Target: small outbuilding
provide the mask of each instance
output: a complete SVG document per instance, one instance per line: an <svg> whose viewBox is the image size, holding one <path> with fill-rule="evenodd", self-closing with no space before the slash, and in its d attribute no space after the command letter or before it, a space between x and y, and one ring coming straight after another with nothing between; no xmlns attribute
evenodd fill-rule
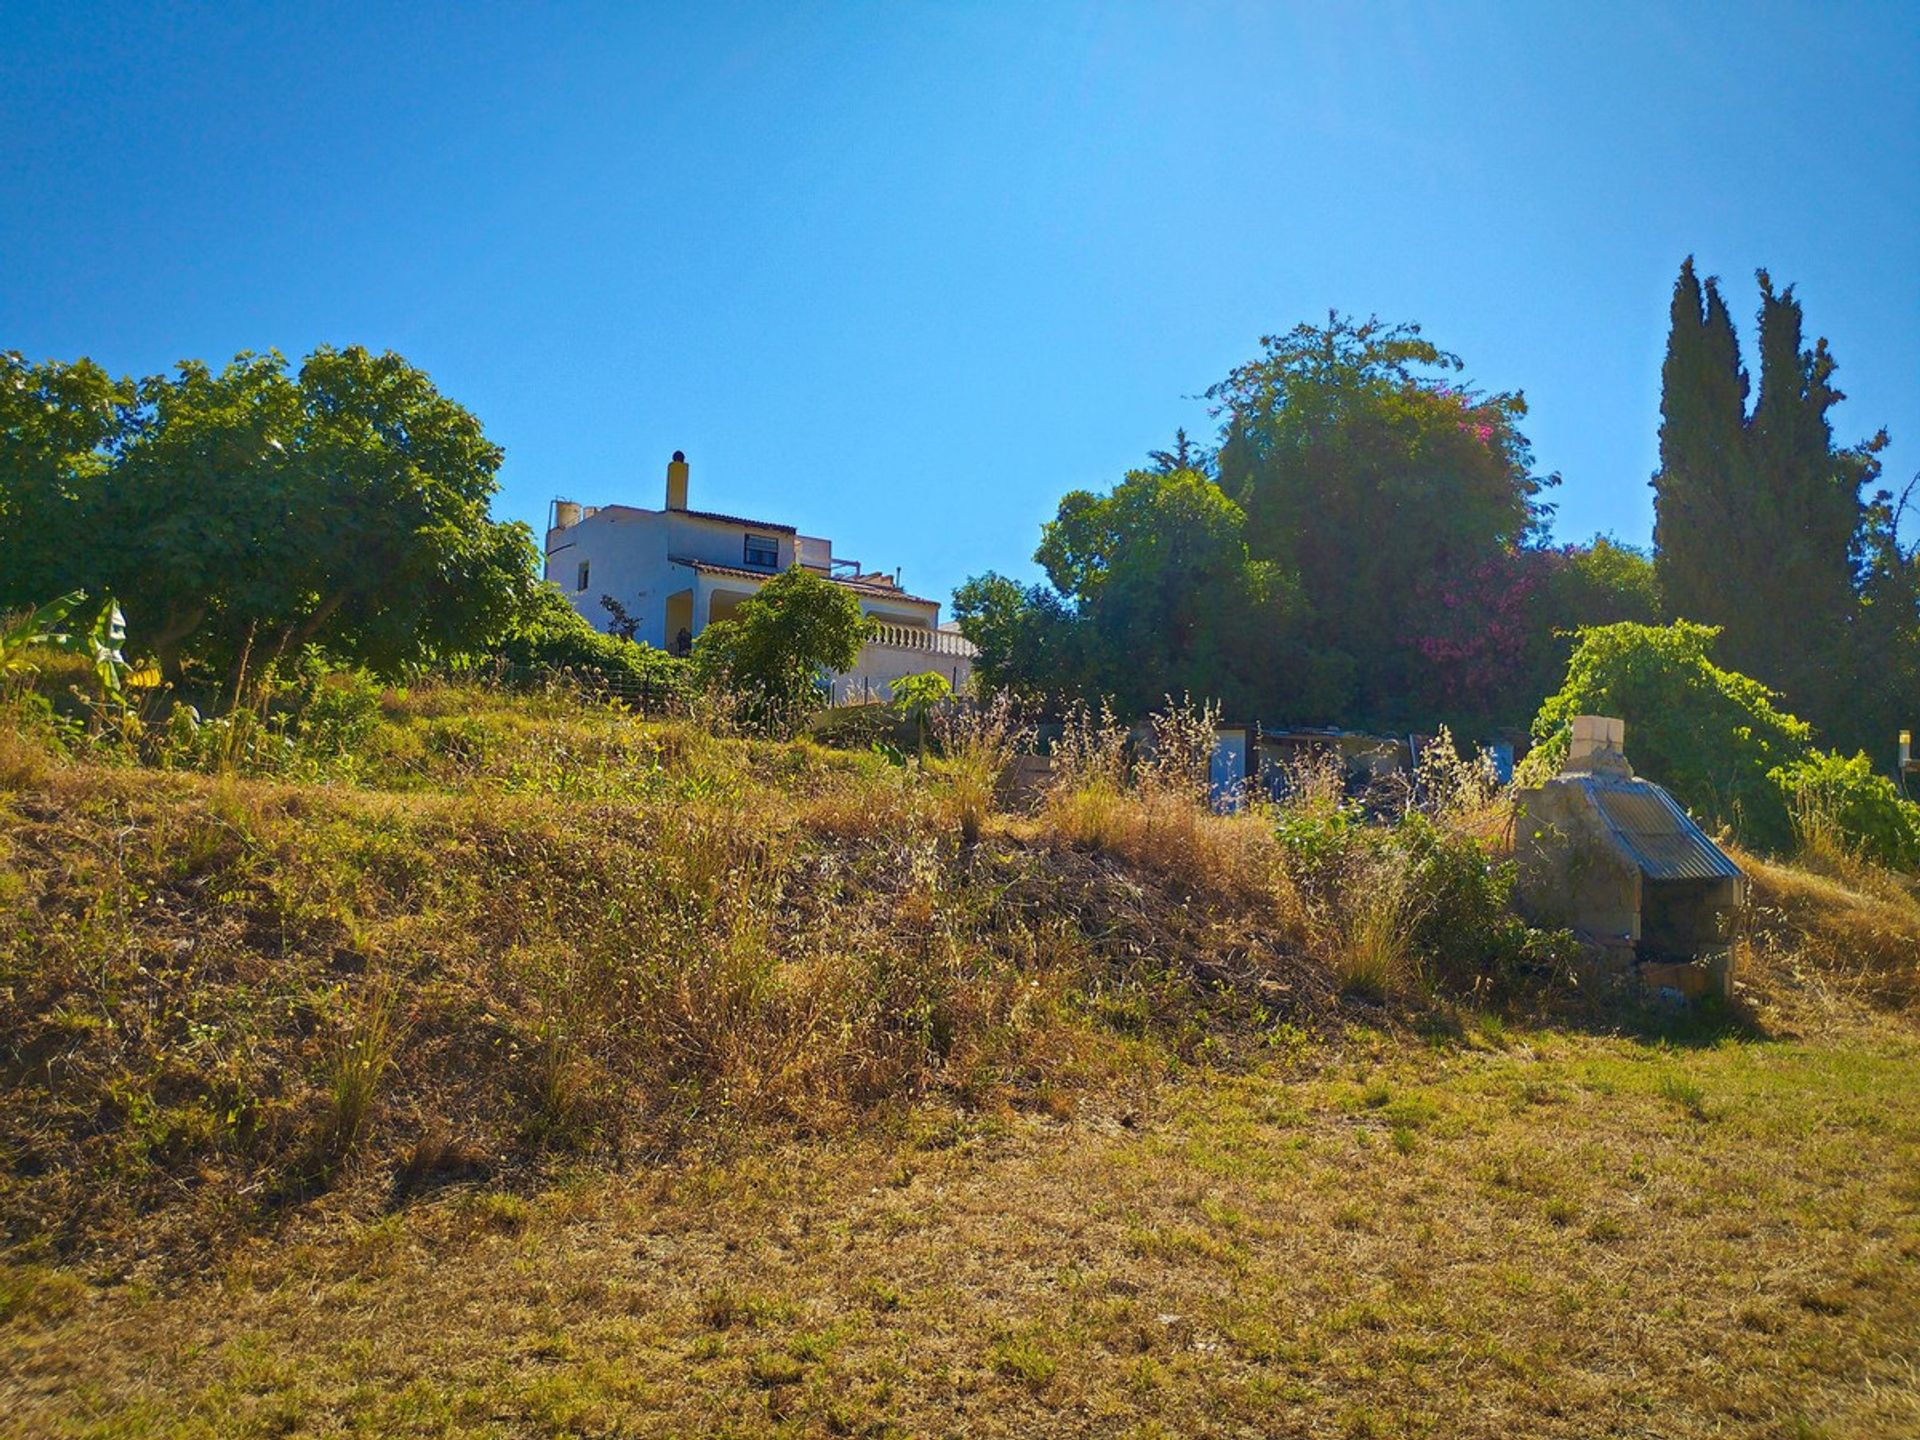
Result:
<svg viewBox="0 0 1920 1440"><path fill-rule="evenodd" d="M1635 776L1624 755L1624 722L1616 717L1575 716L1568 758L1557 777L1517 795L1515 849L1518 868L1517 900L1534 922L1568 927L1653 987L1691 997L1731 994L1733 942L1749 895L1744 873L1661 786Z"/></svg>

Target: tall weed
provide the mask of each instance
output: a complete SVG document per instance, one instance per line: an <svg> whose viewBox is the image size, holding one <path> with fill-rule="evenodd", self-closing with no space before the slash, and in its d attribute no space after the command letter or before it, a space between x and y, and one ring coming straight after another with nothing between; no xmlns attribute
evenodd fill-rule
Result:
<svg viewBox="0 0 1920 1440"><path fill-rule="evenodd" d="M363 1138L378 1095L403 1037L397 986L382 980L365 989L330 1053L324 1077L328 1107L318 1146L320 1160L326 1167L338 1166L350 1157Z"/></svg>
<svg viewBox="0 0 1920 1440"><path fill-rule="evenodd" d="M1504 837L1509 827L1512 810L1511 788L1501 782L1491 754L1481 749L1469 758L1458 747L1450 730L1443 724L1431 742L1421 749L1414 772L1411 807L1426 815L1450 835L1494 841Z"/></svg>
<svg viewBox="0 0 1920 1440"><path fill-rule="evenodd" d="M971 846L978 842L985 819L991 813L1004 775L1018 754L1031 743L1031 731L1022 720L1010 695L1000 691L984 703L957 706L935 716L934 729L940 752L930 769L942 781L964 845Z"/></svg>

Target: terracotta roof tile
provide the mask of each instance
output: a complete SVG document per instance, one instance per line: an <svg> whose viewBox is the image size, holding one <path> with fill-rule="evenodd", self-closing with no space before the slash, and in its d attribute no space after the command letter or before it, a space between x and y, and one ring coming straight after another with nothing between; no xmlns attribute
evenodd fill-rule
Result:
<svg viewBox="0 0 1920 1440"><path fill-rule="evenodd" d="M797 535L797 526L712 512L689 510L662 513L679 513L698 518L760 530Z"/></svg>
<svg viewBox="0 0 1920 1440"><path fill-rule="evenodd" d="M936 605L940 602L907 593L888 578L883 580L876 576L863 576L850 578L828 577L832 583L855 592L878 598L894 599L909 603ZM669 556L670 563L687 566L702 572L763 580L771 579L780 572L728 565L680 556Z"/></svg>

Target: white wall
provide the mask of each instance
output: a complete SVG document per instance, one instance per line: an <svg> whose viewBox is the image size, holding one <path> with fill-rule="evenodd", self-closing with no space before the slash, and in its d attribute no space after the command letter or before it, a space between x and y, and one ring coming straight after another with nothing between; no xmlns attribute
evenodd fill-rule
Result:
<svg viewBox="0 0 1920 1440"><path fill-rule="evenodd" d="M546 574L598 630L607 631L611 618L600 602L604 594L616 599L640 622L635 638L657 647L667 646L666 605L670 595L695 587L695 571L670 563L673 556L738 567L744 564L746 536L750 533L776 540L781 570L795 563L796 551L794 534L699 518L687 512L651 511L611 505L565 530L550 532ZM584 559L589 565L589 584L584 591L577 589L578 566ZM695 634L707 619L703 603L695 609ZM754 587L753 580L740 580L735 587Z"/></svg>
<svg viewBox="0 0 1920 1440"><path fill-rule="evenodd" d="M665 607L672 569L667 565L667 528L658 524L655 513L608 506L566 530L550 532L546 577L558 586L587 621L604 632L612 619L600 602L601 595L611 595L641 622L635 637L655 646L664 645ZM577 589L578 566L584 559L590 566L589 584L584 591Z"/></svg>
<svg viewBox="0 0 1920 1440"><path fill-rule="evenodd" d="M934 640L928 645L875 642L865 645L854 669L833 679L833 696L836 704L888 699L894 680L933 671L945 676L957 691L965 689L971 678L972 652L970 645L952 643L960 638L948 632L933 631L932 636L948 638Z"/></svg>

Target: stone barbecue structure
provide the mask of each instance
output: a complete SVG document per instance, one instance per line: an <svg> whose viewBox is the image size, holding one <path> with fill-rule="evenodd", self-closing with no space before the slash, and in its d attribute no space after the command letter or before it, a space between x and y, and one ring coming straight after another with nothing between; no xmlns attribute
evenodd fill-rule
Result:
<svg viewBox="0 0 1920 1440"><path fill-rule="evenodd" d="M1537 923L1566 926L1653 989L1674 991L1689 998L1731 994L1733 940L1748 898L1745 875L1661 786L1635 776L1624 755L1624 721L1609 717L1575 716L1568 758L1558 776L1517 796L1515 840L1520 908Z"/></svg>

